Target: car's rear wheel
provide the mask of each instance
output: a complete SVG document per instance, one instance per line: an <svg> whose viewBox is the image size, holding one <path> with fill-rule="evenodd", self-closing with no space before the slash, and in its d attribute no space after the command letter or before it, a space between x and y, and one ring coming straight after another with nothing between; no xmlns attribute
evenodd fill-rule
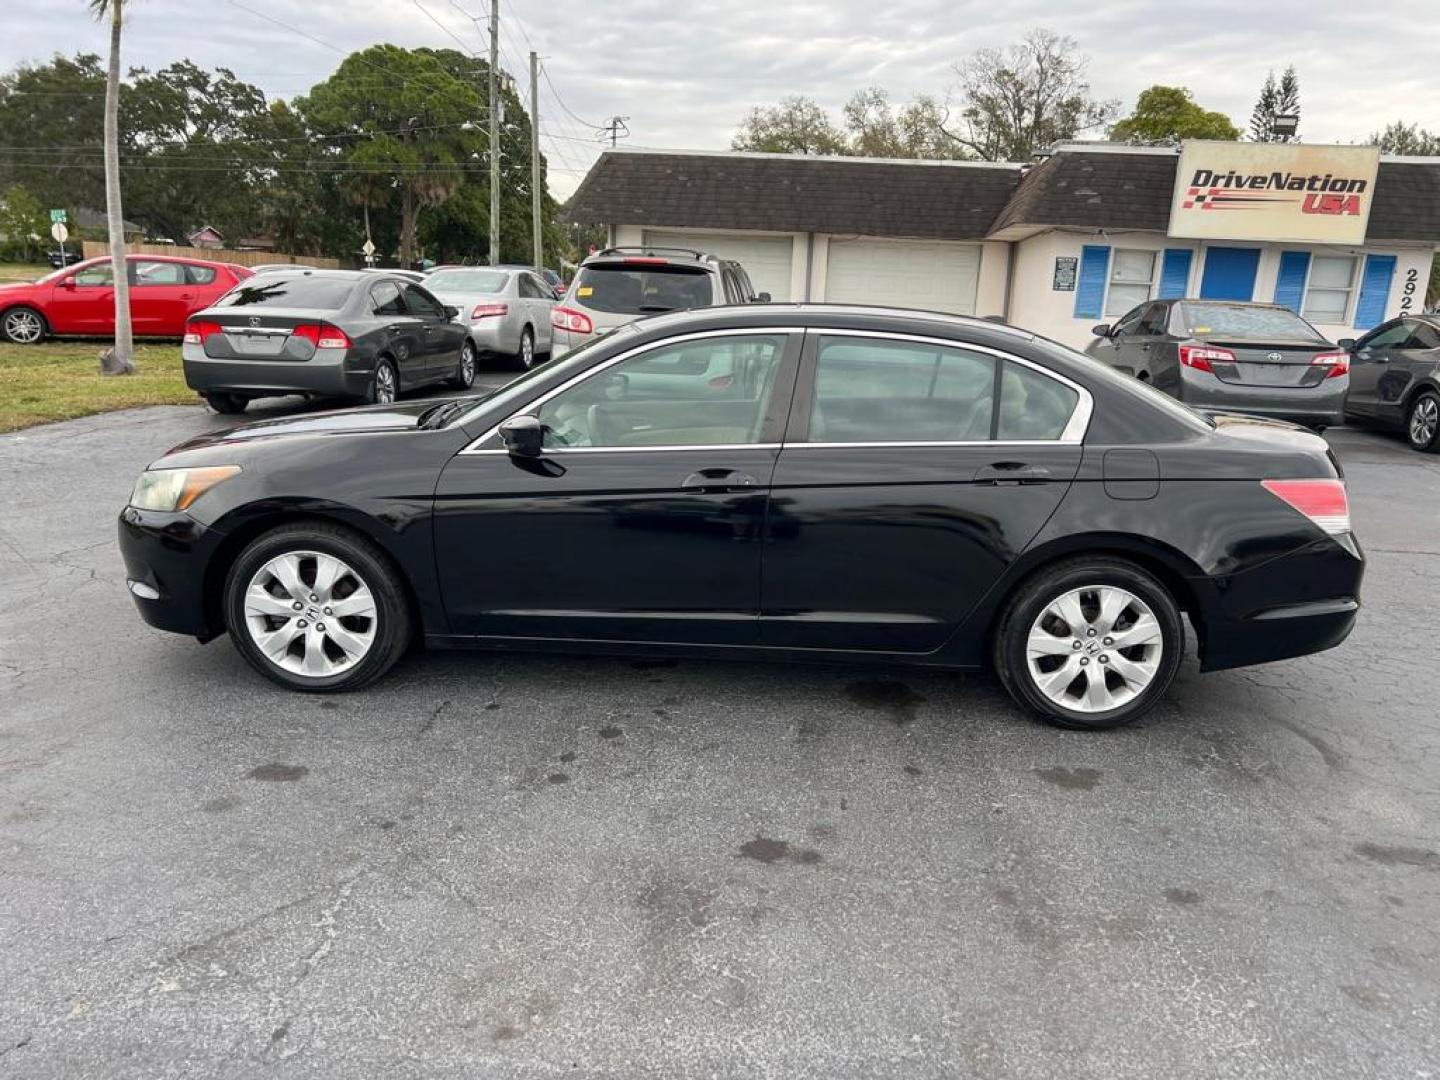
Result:
<svg viewBox="0 0 1440 1080"><path fill-rule="evenodd" d="M516 357L518 367L522 370L528 370L534 366L536 358L534 332L528 325L522 332L519 351Z"/></svg>
<svg viewBox="0 0 1440 1080"><path fill-rule="evenodd" d="M223 392L208 392L201 395L212 410L219 414L226 415L234 415L244 412L250 400L243 395Z"/></svg>
<svg viewBox="0 0 1440 1080"><path fill-rule="evenodd" d="M1048 567L1022 586L1006 607L992 644L996 672L1013 697L1052 724L1071 729L1096 730L1116 727L1138 719L1165 694L1177 670L1185 643L1179 608L1167 589L1150 574L1129 562L1107 557L1081 557Z"/></svg>
<svg viewBox="0 0 1440 1080"><path fill-rule="evenodd" d="M384 555L374 544L345 528L324 523L283 526L256 539L241 554L227 574L224 596L225 624L237 648L254 668L281 685L308 693L355 689L383 675L402 656L411 638L411 620L402 583Z"/></svg>
<svg viewBox="0 0 1440 1080"><path fill-rule="evenodd" d="M476 373L478 356L474 342L467 338L462 346L456 372L449 382L451 386L461 389L468 389L473 385Z"/></svg>
<svg viewBox="0 0 1440 1080"><path fill-rule="evenodd" d="M368 399L371 404L391 404L396 401L398 394L398 376L392 362L387 359L382 359L377 364L371 385Z"/></svg>
<svg viewBox="0 0 1440 1080"><path fill-rule="evenodd" d="M0 331L8 342L25 345L37 344L43 340L49 330L44 316L33 308L18 306L7 310L0 319Z"/></svg>
<svg viewBox="0 0 1440 1080"><path fill-rule="evenodd" d="M1407 413L1406 424L1406 434L1412 448L1424 452L1440 452L1440 396L1432 391L1426 391L1418 395L1412 403Z"/></svg>

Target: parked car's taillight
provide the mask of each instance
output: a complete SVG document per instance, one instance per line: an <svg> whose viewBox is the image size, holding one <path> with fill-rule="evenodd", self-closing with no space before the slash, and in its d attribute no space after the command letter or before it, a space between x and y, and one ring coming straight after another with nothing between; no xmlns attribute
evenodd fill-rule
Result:
<svg viewBox="0 0 1440 1080"><path fill-rule="evenodd" d="M482 303L475 306L471 314L472 319L479 319L489 317L499 317L508 314L508 305L504 303Z"/></svg>
<svg viewBox="0 0 1440 1080"><path fill-rule="evenodd" d="M1186 345L1182 344L1179 348L1179 360L1182 365L1200 371L1211 372L1213 362L1234 363L1236 359L1235 354L1229 350L1215 347Z"/></svg>
<svg viewBox="0 0 1440 1080"><path fill-rule="evenodd" d="M551 319L553 328L579 334L589 334L594 332L594 324L590 317L581 312L562 306L558 306L552 309Z"/></svg>
<svg viewBox="0 0 1440 1080"><path fill-rule="evenodd" d="M1338 377L1349 373L1350 364L1349 354L1344 352L1319 353L1311 359L1312 366L1323 366L1328 368L1324 378Z"/></svg>
<svg viewBox="0 0 1440 1080"><path fill-rule="evenodd" d="M1264 488L1310 520L1328 534L1336 535L1351 532L1347 492L1343 481L1336 479L1289 479L1285 480L1265 480L1261 482Z"/></svg>
<svg viewBox="0 0 1440 1080"><path fill-rule="evenodd" d="M291 336L310 341L317 348L336 348L349 349L352 344L351 339L339 328L326 324L300 324L293 328Z"/></svg>
<svg viewBox="0 0 1440 1080"><path fill-rule="evenodd" d="M192 320L187 323L183 339L184 344L203 345L210 335L221 331L220 325L214 322L201 320Z"/></svg>

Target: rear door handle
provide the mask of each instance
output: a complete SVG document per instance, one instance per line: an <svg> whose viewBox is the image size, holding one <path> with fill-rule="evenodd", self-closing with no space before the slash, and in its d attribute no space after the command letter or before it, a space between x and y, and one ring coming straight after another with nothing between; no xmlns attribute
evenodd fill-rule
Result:
<svg viewBox="0 0 1440 1080"><path fill-rule="evenodd" d="M997 485L1013 485L1023 483L1033 483L1049 481L1052 477L1051 471L1045 467L1032 465L1021 462L1005 461L983 466L976 471L975 482Z"/></svg>
<svg viewBox="0 0 1440 1080"><path fill-rule="evenodd" d="M698 471L690 474L681 483L682 489L707 491L722 491L741 490L758 486L759 482L754 476L735 470L719 468L712 468Z"/></svg>

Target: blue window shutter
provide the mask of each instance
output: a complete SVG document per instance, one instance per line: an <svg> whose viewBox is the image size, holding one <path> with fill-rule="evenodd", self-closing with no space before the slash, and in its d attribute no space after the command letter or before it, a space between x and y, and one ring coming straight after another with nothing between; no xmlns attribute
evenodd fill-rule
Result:
<svg viewBox="0 0 1440 1080"><path fill-rule="evenodd" d="M1190 249L1165 249L1163 258L1161 277L1157 299L1175 299L1184 298L1187 292L1193 253Z"/></svg>
<svg viewBox="0 0 1440 1080"><path fill-rule="evenodd" d="M1353 324L1356 329L1367 330L1383 321L1397 261L1395 255L1367 255Z"/></svg>
<svg viewBox="0 0 1440 1080"><path fill-rule="evenodd" d="M1074 312L1076 318L1097 318L1102 315L1108 271L1110 248L1105 245L1084 245L1082 249L1082 254L1077 283Z"/></svg>
<svg viewBox="0 0 1440 1080"><path fill-rule="evenodd" d="M1293 251L1284 251L1281 256L1274 295L1274 302L1289 308L1298 314L1302 308L1304 288L1310 261L1309 252Z"/></svg>

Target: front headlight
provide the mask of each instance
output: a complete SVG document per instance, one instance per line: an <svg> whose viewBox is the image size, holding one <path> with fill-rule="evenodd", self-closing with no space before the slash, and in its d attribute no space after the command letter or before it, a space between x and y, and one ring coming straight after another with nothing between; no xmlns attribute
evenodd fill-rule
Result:
<svg viewBox="0 0 1440 1080"><path fill-rule="evenodd" d="M130 500L130 505L140 509L169 512L186 510L203 494L216 485L240 473L240 467L231 465L199 468L159 469L143 472L135 484Z"/></svg>

